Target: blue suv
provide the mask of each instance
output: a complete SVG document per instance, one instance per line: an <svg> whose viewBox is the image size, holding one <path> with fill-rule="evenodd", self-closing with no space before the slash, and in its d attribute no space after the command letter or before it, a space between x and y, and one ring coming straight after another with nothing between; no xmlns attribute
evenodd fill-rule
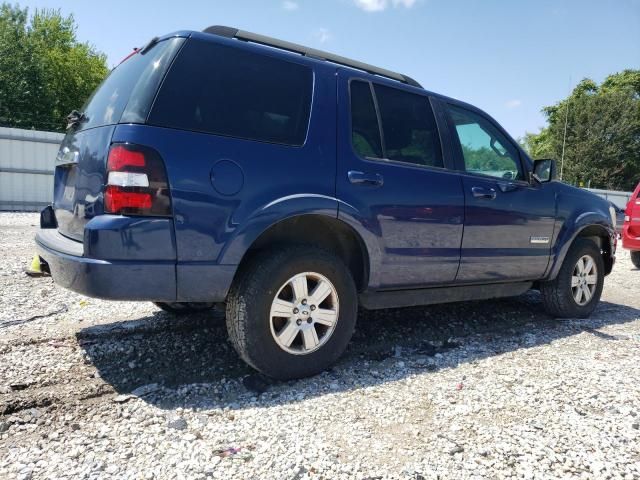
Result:
<svg viewBox="0 0 640 480"><path fill-rule="evenodd" d="M331 365L344 351L354 329L358 307L374 309L513 296L537 288L547 311L557 317L586 317L595 309L616 256L615 214L605 200L556 180L553 160L532 160L490 116L469 104L427 91L407 76L339 56L233 28L216 26L201 32L182 31L154 39L117 66L80 111L70 114L68 131L56 160L54 202L41 213L41 226L36 239L42 261L58 284L86 295L108 299L153 301L163 309L177 312L211 308L215 303L225 303L229 337L240 356L257 370L281 380L312 375Z"/></svg>

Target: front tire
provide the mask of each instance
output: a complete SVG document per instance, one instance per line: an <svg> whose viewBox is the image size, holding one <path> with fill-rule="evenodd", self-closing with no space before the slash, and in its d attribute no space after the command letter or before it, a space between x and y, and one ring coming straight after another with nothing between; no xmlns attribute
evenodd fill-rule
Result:
<svg viewBox="0 0 640 480"><path fill-rule="evenodd" d="M281 380L300 378L317 374L333 364L345 350L354 330L357 312L357 295L353 278L344 263L329 251L309 246L284 246L279 249L266 251L254 256L238 274L228 294L226 315L228 332L231 342L238 353L249 365L268 376Z"/></svg>
<svg viewBox="0 0 640 480"><path fill-rule="evenodd" d="M634 266L638 269L640 269L640 251L631 251L630 254L631 256L631 260Z"/></svg>
<svg viewBox="0 0 640 480"><path fill-rule="evenodd" d="M556 317L568 318L585 318L591 315L600 300L604 282L604 262L599 247L590 239L578 238L570 248L565 258L559 273L554 280L541 283L540 289L545 310L550 314Z"/></svg>

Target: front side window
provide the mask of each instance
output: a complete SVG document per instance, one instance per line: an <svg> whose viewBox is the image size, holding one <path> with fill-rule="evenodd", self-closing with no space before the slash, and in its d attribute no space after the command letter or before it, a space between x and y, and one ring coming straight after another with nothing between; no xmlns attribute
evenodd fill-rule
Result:
<svg viewBox="0 0 640 480"><path fill-rule="evenodd" d="M380 114L385 148L385 157L391 160L433 167L444 167L438 132L434 116L428 98L390 87L375 84L374 88Z"/></svg>
<svg viewBox="0 0 640 480"><path fill-rule="evenodd" d="M309 67L240 49L191 38L175 60L159 92L148 121L152 125L202 132L259 141L299 146L305 142L310 113L313 85L313 72Z"/></svg>
<svg viewBox="0 0 640 480"><path fill-rule="evenodd" d="M462 151L466 172L475 173L510 180L523 180L523 175L519 165L519 157L516 150L511 144L497 129L481 116L465 109L449 105L449 113L455 127Z"/></svg>

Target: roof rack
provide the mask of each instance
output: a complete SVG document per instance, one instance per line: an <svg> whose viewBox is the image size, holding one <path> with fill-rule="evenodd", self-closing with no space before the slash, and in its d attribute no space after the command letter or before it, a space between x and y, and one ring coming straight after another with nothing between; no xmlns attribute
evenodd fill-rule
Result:
<svg viewBox="0 0 640 480"><path fill-rule="evenodd" d="M420 84L408 76L344 57L312 48L262 35L241 30L232 27L216 25L207 28L202 32L217 35L229 38L235 38L240 40L252 42L293 52L301 54L308 57L327 61L365 71L369 73L379 75L399 81L415 87L422 88Z"/></svg>

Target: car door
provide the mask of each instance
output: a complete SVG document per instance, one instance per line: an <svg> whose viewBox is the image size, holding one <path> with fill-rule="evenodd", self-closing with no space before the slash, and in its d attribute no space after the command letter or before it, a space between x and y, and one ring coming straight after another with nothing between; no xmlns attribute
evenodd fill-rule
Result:
<svg viewBox="0 0 640 480"><path fill-rule="evenodd" d="M443 155L439 133L428 96L413 89L393 85L397 82L372 82L354 72L340 69L338 76L338 162L336 188L339 204L339 217L366 230L375 243L378 256L372 258L370 286L387 289L420 286L453 282L459 265L464 207L464 197L459 176L444 167L448 163L453 164L453 158Z"/></svg>
<svg viewBox="0 0 640 480"><path fill-rule="evenodd" d="M556 205L553 185L528 183L529 172L518 149L494 122L480 112L448 102L446 107L459 169L464 172L462 182L465 199L465 215L460 266L456 282L529 280L542 277L548 265L553 234Z"/></svg>

